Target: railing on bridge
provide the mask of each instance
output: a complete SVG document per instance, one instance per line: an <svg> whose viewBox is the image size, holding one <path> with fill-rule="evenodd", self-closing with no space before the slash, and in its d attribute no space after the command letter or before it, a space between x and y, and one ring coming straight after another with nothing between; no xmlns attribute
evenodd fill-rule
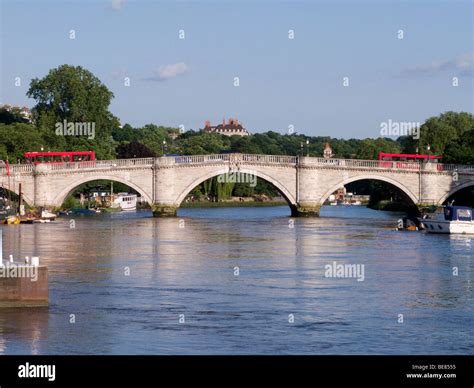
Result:
<svg viewBox="0 0 474 388"><path fill-rule="evenodd" d="M354 168L373 169L414 171L451 172L474 173L474 165L458 165L450 164L409 162L349 159L328 159L317 157L300 157L280 155L236 154L212 154L208 155L170 156L155 158L145 158L89 161L83 162L40 164L36 166L29 164L10 165L9 170L11 176L24 173L32 173L36 168L45 171L67 171L85 169L103 169L135 167L151 167L155 164L169 166L174 165L181 166L207 164L230 163L266 164L275 165L289 165L296 166L296 164L335 168ZM6 166L0 166L0 176L7 175Z"/></svg>
<svg viewBox="0 0 474 388"><path fill-rule="evenodd" d="M270 155L248 154L212 154L210 155L202 155L180 156L166 157L157 159L158 164L172 165L175 164L181 165L194 164L209 164L227 162L237 162L273 164L291 164L295 165L298 157L282 155Z"/></svg>
<svg viewBox="0 0 474 388"><path fill-rule="evenodd" d="M9 171L10 176L15 176L19 174L26 173L32 173L34 169L34 166L30 164L17 164L15 165L9 165L9 167L8 172L5 165L0 166L0 176L7 176Z"/></svg>
<svg viewBox="0 0 474 388"><path fill-rule="evenodd" d="M352 168L359 168L378 169L393 170L426 171L453 172L474 173L474 165L458 165L452 164L430 163L407 162L399 161L360 160L358 159L330 159L310 157L305 157L301 159L302 164L319 166L323 167Z"/></svg>
<svg viewBox="0 0 474 388"><path fill-rule="evenodd" d="M137 158L133 159L128 159L106 160L101 160L80 162L60 163L54 164L56 163L48 164L46 168L53 170L65 170L88 169L95 169L121 167L149 166L153 166L153 158Z"/></svg>
<svg viewBox="0 0 474 388"><path fill-rule="evenodd" d="M474 165L466 165L446 164L439 164L440 168L439 169L440 171L457 172L470 173L474 173Z"/></svg>

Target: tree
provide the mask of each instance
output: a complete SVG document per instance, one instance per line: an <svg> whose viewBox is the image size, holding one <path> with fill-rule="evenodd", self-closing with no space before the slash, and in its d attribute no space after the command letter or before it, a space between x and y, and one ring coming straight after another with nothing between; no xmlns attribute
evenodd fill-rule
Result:
<svg viewBox="0 0 474 388"><path fill-rule="evenodd" d="M193 155L194 154L204 154L219 153L224 150L228 150L230 145L230 141L229 137L217 134L202 133L202 134L183 139L182 141L178 143L181 150L183 154Z"/></svg>
<svg viewBox="0 0 474 388"><path fill-rule="evenodd" d="M139 158L156 157L156 153L154 152L144 145L136 141L127 144L123 144L117 147L116 151L117 153L117 158L121 159L132 158Z"/></svg>
<svg viewBox="0 0 474 388"><path fill-rule="evenodd" d="M446 147L444 155L444 163L452 163L467 164L469 165L474 164L474 130L470 130L461 135L457 140L449 143Z"/></svg>
<svg viewBox="0 0 474 388"><path fill-rule="evenodd" d="M398 140L403 147L403 151L407 153L414 153L417 147L420 153L426 153L428 144L430 147L430 152L433 154L444 155L448 147L451 143L455 144L463 137L464 133L474 130L474 116L466 112L456 112L448 111L436 117L430 117L420 128L420 139L415 139L412 137L403 137Z"/></svg>
<svg viewBox="0 0 474 388"><path fill-rule="evenodd" d="M23 153L28 151L39 150L43 144L43 140L40 134L32 124L18 123L14 123L9 125L0 124L0 160L4 160L8 159L11 163L17 163L17 160L23 159Z"/></svg>
<svg viewBox="0 0 474 388"><path fill-rule="evenodd" d="M394 141L390 139L382 138L376 139L365 139L361 142L356 154L357 159L367 159L369 160L374 159L378 159L380 152L393 153L400 153L400 148L399 144Z"/></svg>
<svg viewBox="0 0 474 388"><path fill-rule="evenodd" d="M37 102L33 109L34 114L38 128L50 142L46 146L57 149L64 146L68 150L77 150L90 149L95 151L98 158L113 158L112 130L119 126L118 119L111 114L108 109L114 94L95 76L89 71L79 66L62 65L56 69L52 69L43 79L36 78L31 81L27 96L36 100ZM95 123L95 132L93 137L75 135L61 136L56 131L58 124L62 124L65 120L69 123Z"/></svg>
<svg viewBox="0 0 474 388"><path fill-rule="evenodd" d="M113 128L112 135L115 141L122 142L130 142L135 141L139 139L139 131L135 129L129 124L128 123L121 127L117 127Z"/></svg>

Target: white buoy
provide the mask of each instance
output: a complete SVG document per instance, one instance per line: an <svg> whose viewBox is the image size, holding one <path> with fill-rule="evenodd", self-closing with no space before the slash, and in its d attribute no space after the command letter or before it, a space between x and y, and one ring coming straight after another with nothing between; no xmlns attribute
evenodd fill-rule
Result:
<svg viewBox="0 0 474 388"><path fill-rule="evenodd" d="M37 267L39 266L39 257L32 257L31 260L31 265Z"/></svg>

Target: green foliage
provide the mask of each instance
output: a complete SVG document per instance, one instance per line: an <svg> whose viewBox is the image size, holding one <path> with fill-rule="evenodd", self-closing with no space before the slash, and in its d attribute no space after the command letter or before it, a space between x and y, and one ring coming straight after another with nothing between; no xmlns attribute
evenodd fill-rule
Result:
<svg viewBox="0 0 474 388"><path fill-rule="evenodd" d="M359 159L378 159L379 154L380 152L391 153L400 153L401 149L400 145L396 142L390 139L384 138L379 138L375 139L365 139L361 142L357 151L356 156Z"/></svg>
<svg viewBox="0 0 474 388"><path fill-rule="evenodd" d="M78 208L80 207L80 203L79 200L72 195L69 195L64 202L62 206L63 209L69 209Z"/></svg>
<svg viewBox="0 0 474 388"><path fill-rule="evenodd" d="M151 150L146 146L136 141L132 141L132 142L118 146L116 150L117 154L117 158L121 159L132 158L140 158L157 157L156 153Z"/></svg>
<svg viewBox="0 0 474 388"><path fill-rule="evenodd" d="M37 125L47 142L44 146L49 149L65 151L74 150L95 150L98 159L114 158L112 135L113 129L119 126L118 119L111 114L108 109L114 94L95 76L89 71L79 66L62 65L56 69L52 69L43 79L36 78L31 81L27 96L36 100L36 104L33 109L33 113L36 119ZM63 136L56 134L57 124L65 121L69 123L95 123L95 139L90 139L86 136Z"/></svg>
<svg viewBox="0 0 474 388"><path fill-rule="evenodd" d="M410 137L403 137L397 140L401 145L404 152L414 153L418 147L419 153L427 153L427 146L430 145L430 153L444 156L444 161L448 163L465 163L472 164L474 160L474 148L470 139L472 135L468 133L474 131L474 116L466 112L454 112L450 111L444 113L439 116L430 118L420 127L420 139L414 139Z"/></svg>
<svg viewBox="0 0 474 388"><path fill-rule="evenodd" d="M131 125L127 123L122 127L118 126L113 129L112 131L112 135L115 141L120 142L129 142L138 141L140 138L139 134L140 135L138 130L134 129Z"/></svg>
<svg viewBox="0 0 474 388"><path fill-rule="evenodd" d="M17 163L17 161L23 159L23 153L29 150L39 150L44 143L41 134L34 125L23 123L13 123L9 125L0 123L0 160L8 160L12 163Z"/></svg>
<svg viewBox="0 0 474 388"><path fill-rule="evenodd" d="M201 134L182 139L177 142L177 148L181 150L182 154L188 155L205 154L219 153L224 150L229 150L230 148L231 141L228 137L221 135L217 134L201 133Z"/></svg>
<svg viewBox="0 0 474 388"><path fill-rule="evenodd" d="M447 163L474 164L474 129L465 132L457 139L447 144L444 155L444 162Z"/></svg>
<svg viewBox="0 0 474 388"><path fill-rule="evenodd" d="M256 195L265 195L270 198L278 196L279 194L278 190L270 183L257 177L257 183L255 187L253 187L248 183L218 182L217 177L213 177L205 181L196 187L190 194L196 197L200 197L202 195L217 199L217 201L228 199L233 196L238 197L250 197Z"/></svg>

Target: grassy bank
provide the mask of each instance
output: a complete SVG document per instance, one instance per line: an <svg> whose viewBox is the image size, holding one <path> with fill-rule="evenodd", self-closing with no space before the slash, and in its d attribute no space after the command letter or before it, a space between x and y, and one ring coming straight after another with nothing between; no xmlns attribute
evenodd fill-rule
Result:
<svg viewBox="0 0 474 388"><path fill-rule="evenodd" d="M255 201L241 202L206 202L190 202L181 204L180 208L211 208L234 207L261 207L280 206L284 206L288 204L284 201L271 201L259 202Z"/></svg>

